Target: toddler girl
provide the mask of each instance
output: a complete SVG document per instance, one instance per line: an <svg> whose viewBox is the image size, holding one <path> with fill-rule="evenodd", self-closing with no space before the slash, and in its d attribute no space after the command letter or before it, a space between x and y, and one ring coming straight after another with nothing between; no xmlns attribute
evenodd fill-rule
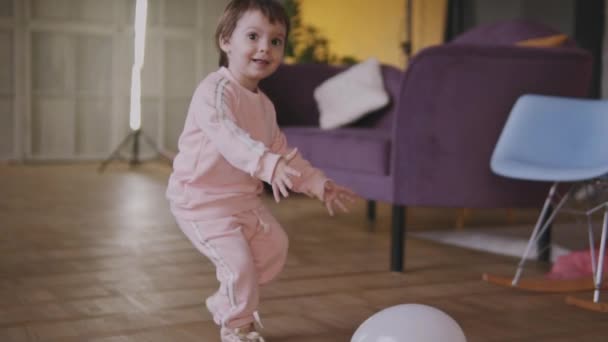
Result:
<svg viewBox="0 0 608 342"><path fill-rule="evenodd" d="M277 276L285 263L288 243L286 233L261 202L262 181L269 183L276 201L288 196L289 190L306 194L323 201L332 216L336 207L347 211L343 201L353 199L354 195L351 191L328 180L321 171L313 167L298 154L296 149L289 149L284 135L277 126L274 106L258 87L259 81L271 75L282 62L289 26L289 19L280 4L270 0L233 0L227 6L216 30L216 42L220 50L220 68L206 77L197 87L191 101L184 128L178 143L179 151L175 159L167 190L170 206L180 228L201 253L213 262L220 285L218 290L205 301L216 323L221 326L221 341L265 341L255 329L253 322L260 322L257 310L259 299L259 288Z"/></svg>

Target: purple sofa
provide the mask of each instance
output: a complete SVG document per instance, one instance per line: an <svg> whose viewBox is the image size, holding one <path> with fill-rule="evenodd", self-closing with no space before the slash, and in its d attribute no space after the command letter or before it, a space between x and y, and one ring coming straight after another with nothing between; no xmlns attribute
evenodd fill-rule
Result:
<svg viewBox="0 0 608 342"><path fill-rule="evenodd" d="M313 95L314 87L345 68L316 64L283 65L260 85L276 106L279 123L292 146L298 147L305 157L336 181L350 187L369 201L368 216L374 218L374 200L393 204L391 271L403 271L405 207L410 206L487 208L540 207L548 189L546 184L510 180L493 175L488 164L495 144L513 104L520 95L530 93L579 97L587 96L591 80L592 56L570 41L557 48L541 48L517 47L514 43L523 39L547 36L557 32L541 25L519 21L511 21L474 28L446 44L425 49L414 57L405 72L389 66L382 66L385 86L392 100L388 106L347 127L333 130L323 130L318 127L318 112Z"/></svg>

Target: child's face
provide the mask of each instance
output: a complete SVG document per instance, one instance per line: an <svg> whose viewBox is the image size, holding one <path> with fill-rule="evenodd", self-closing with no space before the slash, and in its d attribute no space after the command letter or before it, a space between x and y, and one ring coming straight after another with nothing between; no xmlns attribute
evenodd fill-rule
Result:
<svg viewBox="0 0 608 342"><path fill-rule="evenodd" d="M285 36L285 26L278 22L271 24L267 18L258 10L251 10L244 13L237 23L236 27L229 39L220 41L220 48L225 52L228 57L229 70L241 84L251 90L255 90L259 81L267 77L273 73L281 63L284 54Z"/></svg>

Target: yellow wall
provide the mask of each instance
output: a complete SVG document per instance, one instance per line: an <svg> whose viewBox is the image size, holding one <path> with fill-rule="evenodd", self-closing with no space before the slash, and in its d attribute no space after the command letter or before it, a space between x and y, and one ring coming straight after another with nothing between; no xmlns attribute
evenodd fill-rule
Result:
<svg viewBox="0 0 608 342"><path fill-rule="evenodd" d="M399 67L404 67L406 60L400 44L406 39L405 13L406 9L406 0L300 0L300 7L303 24L308 24L316 27L329 39L331 52L341 57L349 55L361 60L371 57L376 57L382 62ZM426 46L440 43L443 37L444 25L444 16L446 0L419 0L414 2L414 50Z"/></svg>
<svg viewBox="0 0 608 342"><path fill-rule="evenodd" d="M447 0L418 0L413 2L413 49L414 53L426 47L439 44L443 42L445 30L447 7Z"/></svg>

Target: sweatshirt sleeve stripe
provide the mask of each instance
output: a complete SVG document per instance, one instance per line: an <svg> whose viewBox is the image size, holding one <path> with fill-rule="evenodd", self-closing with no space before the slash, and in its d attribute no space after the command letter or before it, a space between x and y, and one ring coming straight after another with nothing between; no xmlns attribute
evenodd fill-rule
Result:
<svg viewBox="0 0 608 342"><path fill-rule="evenodd" d="M229 79L222 77L218 77L202 84L196 91L190 110L195 119L197 125L205 134L228 163L252 176L270 183L273 169L280 156L271 153L265 144L251 138L250 134L237 125L234 111L238 105L238 100L235 96L231 87Z"/></svg>
<svg viewBox="0 0 608 342"><path fill-rule="evenodd" d="M225 113L226 106L224 95L225 89L229 81L223 77L217 84L216 91L216 99L215 103L216 107L215 115L219 115L219 122L237 139L247 146L251 152L260 157L268 150L265 145L258 141L251 139L250 135L235 124ZM253 175L254 170L250 172Z"/></svg>

